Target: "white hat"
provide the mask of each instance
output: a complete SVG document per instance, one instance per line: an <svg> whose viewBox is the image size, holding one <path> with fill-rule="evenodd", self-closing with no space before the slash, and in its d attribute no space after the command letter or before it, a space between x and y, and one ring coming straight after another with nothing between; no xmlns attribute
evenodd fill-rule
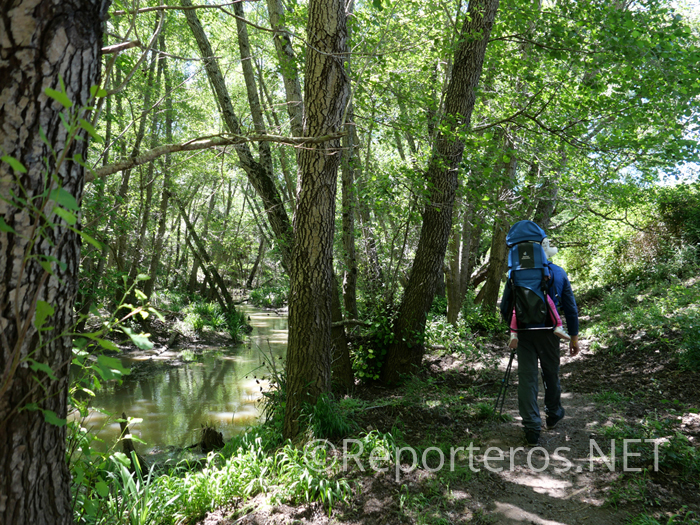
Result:
<svg viewBox="0 0 700 525"><path fill-rule="evenodd" d="M550 240L549 238L545 238L542 242L541 244L548 259L552 257L556 254L558 253L558 249L555 247L550 246Z"/></svg>

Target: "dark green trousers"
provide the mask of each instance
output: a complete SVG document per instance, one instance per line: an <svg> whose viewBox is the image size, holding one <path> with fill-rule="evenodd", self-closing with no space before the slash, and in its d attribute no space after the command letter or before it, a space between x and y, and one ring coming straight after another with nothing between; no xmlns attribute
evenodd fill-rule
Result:
<svg viewBox="0 0 700 525"><path fill-rule="evenodd" d="M517 348L518 366L518 398L519 412L523 422L523 426L528 430L540 431L542 424L537 398L539 369L541 367L545 393L544 399L545 405L545 412L547 416L564 416L564 410L561 404L561 391L559 379L560 355L560 340L553 334L552 330L522 330L518 333L519 343Z"/></svg>

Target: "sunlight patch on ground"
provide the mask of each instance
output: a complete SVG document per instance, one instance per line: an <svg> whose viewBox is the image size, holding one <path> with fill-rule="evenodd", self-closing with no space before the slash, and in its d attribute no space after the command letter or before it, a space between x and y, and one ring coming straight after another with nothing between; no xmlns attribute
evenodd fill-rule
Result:
<svg viewBox="0 0 700 525"><path fill-rule="evenodd" d="M528 512L517 506L510 504L496 501L495 504L496 508L495 513L500 514L512 522L516 523L520 522L529 524L544 525L567 525L563 522L544 519L535 514Z"/></svg>
<svg viewBox="0 0 700 525"><path fill-rule="evenodd" d="M573 484L567 480L558 479L544 473L536 474L527 474L514 471L505 473L504 478L513 483L530 488L535 492L547 495L554 498L563 498L567 497Z"/></svg>

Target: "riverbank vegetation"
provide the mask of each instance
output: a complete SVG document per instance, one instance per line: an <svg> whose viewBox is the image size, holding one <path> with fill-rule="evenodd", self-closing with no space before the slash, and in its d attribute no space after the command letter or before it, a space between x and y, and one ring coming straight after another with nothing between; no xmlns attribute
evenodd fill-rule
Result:
<svg viewBox="0 0 700 525"><path fill-rule="evenodd" d="M437 298L427 319L426 341L430 349L422 371L389 390L366 370L377 370L388 332L377 322L360 328L350 347L358 382L347 394L321 398L317 404L303 409L302 437L293 442L283 440L282 429L286 382L284 370L271 363L266 374L272 385L262 400L263 422L229 441L223 449L195 462L190 460L129 475L128 460L120 451L104 455L91 467L99 472L91 480L103 479L110 488L101 495L76 483L76 521L94 523L208 523L298 521L302 523L372 523L380 517L387 523L498 522L500 514L487 502L508 498L517 482L488 471L460 450L451 468L437 469L441 453L448 463L452 449L459 447L516 446L523 444L517 431L515 391L511 389L504 416L494 414L493 403L506 355L505 326L474 321L479 306L466 302L455 327L448 322L444 299ZM571 261L571 275L579 300L584 353L576 359L563 358L562 375L568 416L562 430L548 432L544 448L552 453L558 444L571 447L576 461L587 461L589 435L622 458L626 439L657 443L629 459L629 472L610 472L599 465L586 481L572 482L570 493L584 490L597 512L585 515L601 524L619 518L628 523L699 523L700 507L698 497L700 414L696 386L700 376L700 359L695 342L700 315L696 298L700 284L700 254L697 239L683 240L692 225L684 221L680 236L645 235L647 254L632 262L626 249L641 233L631 226L611 227L601 218L584 251L591 255L587 262L570 254L585 249L575 236L558 256L561 262ZM530 491L516 500L523 509L535 508L542 496ZM410 454L401 458L396 480L396 449L415 450L419 467L412 471ZM562 498L556 509L580 507L582 503ZM645 270L651 256L659 259L657 271ZM587 269L617 268L603 277ZM380 511L368 504L372 498L383 503ZM571 445L585 435L584 447ZM648 210L639 210L639 217L653 216ZM686 188L664 192L683 194Z"/></svg>
<svg viewBox="0 0 700 525"><path fill-rule="evenodd" d="M696 10L669 0L524 2L517 0L339 2L331 0L159 4L70 0L43 5L17 0L2 19L0 93L0 523L179 523L210 522L483 523L505 519L575 522L692 523L697 520L699 327L697 302L699 255L700 24ZM580 306L583 354L563 362L562 379L570 395L563 429L546 435L545 452L570 444L580 467L589 439L651 439L659 458L645 450L631 460L638 472L542 473L537 491L523 473L525 458L515 459L509 475L473 470L470 456L459 451L450 470L428 468L455 446L513 447L522 442L512 393L502 417L491 408L501 377L505 329L496 312L507 264L505 237L510 225L525 218L539 223L560 251L555 259L571 276ZM135 385L120 355L137 346L147 359L176 351L180 363L197 361L202 346L244 343L251 328L243 301L288 317L288 348L284 363L269 356L262 396L263 423L205 457L193 455L176 464L149 461L136 437L128 434L129 414L109 414L106 421L124 425L119 443L100 443L96 433L80 423L104 385ZM411 472L390 456L398 448L410 448L424 464ZM342 469L342 439L350 439L356 462ZM219 445L223 437L203 418L200 431ZM385 472L359 468L371 460Z"/></svg>

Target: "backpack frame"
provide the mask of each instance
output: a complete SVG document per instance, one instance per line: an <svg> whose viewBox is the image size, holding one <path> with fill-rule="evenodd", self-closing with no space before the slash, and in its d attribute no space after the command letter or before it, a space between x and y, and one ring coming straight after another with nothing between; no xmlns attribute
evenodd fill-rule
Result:
<svg viewBox="0 0 700 525"><path fill-rule="evenodd" d="M553 282L553 274L541 243L546 236L545 232L533 221L520 221L511 228L505 240L509 248L508 261L508 280L511 287L511 303L508 307L508 315L507 322L510 327L514 311L517 319L518 330L552 329L549 301L545 297L549 295Z"/></svg>

